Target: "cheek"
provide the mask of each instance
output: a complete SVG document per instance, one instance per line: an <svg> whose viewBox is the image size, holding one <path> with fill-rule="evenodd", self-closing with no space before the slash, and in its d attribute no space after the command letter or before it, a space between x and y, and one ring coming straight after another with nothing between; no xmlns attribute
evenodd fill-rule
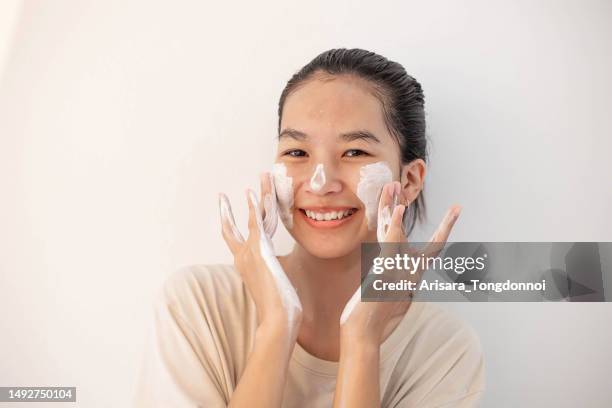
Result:
<svg viewBox="0 0 612 408"><path fill-rule="evenodd" d="M363 204L368 230L376 230L379 199L383 186L393 180L393 175L389 165L385 160L360 167L359 169L343 176L352 191ZM311 179L312 174L302 174L303 172L297 169L288 169L284 163L275 163L272 172L274 180L281 218L290 229L293 225L293 216L295 188Z"/></svg>
<svg viewBox="0 0 612 408"><path fill-rule="evenodd" d="M363 202L365 209L365 214L368 225L368 229L375 229L377 224L377 216L380 193L384 185L394 180L392 172L387 162L377 162L361 167L360 172L360 178L357 187L357 197Z"/></svg>

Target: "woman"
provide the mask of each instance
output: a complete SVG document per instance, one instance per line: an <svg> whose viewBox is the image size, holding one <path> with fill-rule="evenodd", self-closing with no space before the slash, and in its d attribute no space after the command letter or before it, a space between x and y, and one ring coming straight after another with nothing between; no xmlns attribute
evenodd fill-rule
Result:
<svg viewBox="0 0 612 408"><path fill-rule="evenodd" d="M277 158L272 173L262 175L262 201L248 190L249 224L248 235L243 236L234 223L228 199L220 194L221 232L234 257L234 264L185 267L168 279L157 301L154 330L135 398L138 406L207 407L443 407L476 406L484 390L484 365L479 340L470 327L443 309L425 302L359 302L361 242L402 242L423 216L426 149L424 99L420 84L397 63L361 49L335 49L324 52L293 76L280 97ZM296 242L291 254L275 257L270 239L276 229L277 213ZM447 240L461 208L452 205L431 240L433 253Z"/></svg>

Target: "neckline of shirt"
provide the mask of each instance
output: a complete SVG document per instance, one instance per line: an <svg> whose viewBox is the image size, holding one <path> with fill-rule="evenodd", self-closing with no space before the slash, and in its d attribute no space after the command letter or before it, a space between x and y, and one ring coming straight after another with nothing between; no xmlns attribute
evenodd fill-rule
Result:
<svg viewBox="0 0 612 408"><path fill-rule="evenodd" d="M415 326L424 306L423 302L417 301L413 301L408 310L400 322L393 331L381 345L380 360L381 364L394 354L394 352L407 338L406 331ZM339 365L339 362L324 360L314 356L302 348L300 344L296 341L292 357L292 359L304 368L316 374L332 377L336 376Z"/></svg>

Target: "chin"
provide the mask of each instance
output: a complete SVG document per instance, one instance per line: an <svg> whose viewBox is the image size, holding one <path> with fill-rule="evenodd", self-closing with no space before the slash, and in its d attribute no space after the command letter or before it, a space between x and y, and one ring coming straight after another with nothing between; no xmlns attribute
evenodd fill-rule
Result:
<svg viewBox="0 0 612 408"><path fill-rule="evenodd" d="M339 242L334 242L334 240L326 240L325 242L306 239L301 241L298 241L306 251L315 257L322 259L333 259L343 257L349 255L359 249L361 242L355 240Z"/></svg>
<svg viewBox="0 0 612 408"><path fill-rule="evenodd" d="M317 258L326 259L333 259L349 255L360 250L360 246L362 242L367 242L372 235L368 230L362 210L354 214L355 219L344 225L334 228L316 228L309 222L303 218L303 214L299 213L300 209L295 211L294 216L293 228L289 230L294 239L309 253Z"/></svg>

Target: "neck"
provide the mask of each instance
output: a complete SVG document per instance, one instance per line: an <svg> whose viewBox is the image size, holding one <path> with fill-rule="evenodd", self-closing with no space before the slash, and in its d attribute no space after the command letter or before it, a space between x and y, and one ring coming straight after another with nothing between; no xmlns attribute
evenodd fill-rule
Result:
<svg viewBox="0 0 612 408"><path fill-rule="evenodd" d="M360 247L342 257L325 259L314 256L300 245L296 243L291 253L284 257L279 258L283 267L296 288L303 307L303 318L304 322L321 326L337 325L344 306L359 286L361 273L360 252Z"/></svg>
<svg viewBox="0 0 612 408"><path fill-rule="evenodd" d="M298 341L305 350L320 358L338 362L339 356L340 316L347 302L359 287L361 279L361 247L357 246L353 251L341 257L333 258L319 258L313 255L300 245L296 243L291 253L278 259L295 288L302 304L302 323L298 337Z"/></svg>

